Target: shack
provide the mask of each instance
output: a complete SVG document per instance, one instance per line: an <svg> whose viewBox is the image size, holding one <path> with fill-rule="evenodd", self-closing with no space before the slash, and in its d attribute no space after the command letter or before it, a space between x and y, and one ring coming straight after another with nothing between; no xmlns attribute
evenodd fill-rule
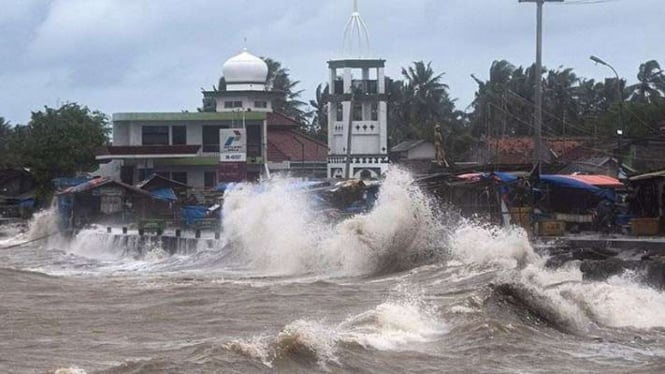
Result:
<svg viewBox="0 0 665 374"><path fill-rule="evenodd" d="M92 223L100 223L119 224L130 223L147 216L152 206L152 195L147 191L107 178L96 178L89 181L66 189L58 194L57 204L64 228L80 228Z"/></svg>
<svg viewBox="0 0 665 374"><path fill-rule="evenodd" d="M655 235L662 231L662 222L665 215L665 170L661 170L633 176L629 178L629 185L631 190L628 196L629 213L634 216L631 221L631 225L634 231L637 231L645 235Z"/></svg>
<svg viewBox="0 0 665 374"><path fill-rule="evenodd" d="M145 217L137 222L140 231L146 229L161 232L166 228L168 221L177 226L182 216L180 212L187 198L188 190L192 188L185 184L165 177L157 174L154 174L147 179L137 184L136 187L150 193L153 199L148 217Z"/></svg>

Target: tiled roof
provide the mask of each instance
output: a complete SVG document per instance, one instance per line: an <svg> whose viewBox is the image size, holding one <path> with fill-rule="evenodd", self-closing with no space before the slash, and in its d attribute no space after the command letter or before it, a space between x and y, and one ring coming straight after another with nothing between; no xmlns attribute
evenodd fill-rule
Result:
<svg viewBox="0 0 665 374"><path fill-rule="evenodd" d="M328 151L327 144L312 138L293 129L268 129L268 160L273 162L294 161L302 161L304 152L304 161L313 161L326 162Z"/></svg>
<svg viewBox="0 0 665 374"><path fill-rule="evenodd" d="M277 112L268 112L266 118L268 126L277 126L292 127L296 127L300 124L296 120L284 114Z"/></svg>
<svg viewBox="0 0 665 374"><path fill-rule="evenodd" d="M497 163L514 164L528 164L532 162L534 149L534 139L530 137L509 137L505 138L494 138L490 139L490 149L495 158ZM565 157L568 153L574 150L581 152L589 140L585 138L544 138L543 142L552 158L560 159Z"/></svg>

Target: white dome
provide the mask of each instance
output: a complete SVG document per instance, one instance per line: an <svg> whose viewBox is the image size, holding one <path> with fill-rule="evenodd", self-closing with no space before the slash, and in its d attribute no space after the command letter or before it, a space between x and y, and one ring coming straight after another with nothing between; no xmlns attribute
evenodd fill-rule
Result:
<svg viewBox="0 0 665 374"><path fill-rule="evenodd" d="M223 75L227 84L242 83L255 83L264 84L266 81L268 73L268 66L263 60L255 56L244 50L244 51L226 61L223 66Z"/></svg>

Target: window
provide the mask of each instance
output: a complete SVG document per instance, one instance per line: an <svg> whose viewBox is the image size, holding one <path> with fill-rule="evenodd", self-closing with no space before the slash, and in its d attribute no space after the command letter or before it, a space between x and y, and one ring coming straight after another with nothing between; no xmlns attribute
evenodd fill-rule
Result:
<svg viewBox="0 0 665 374"><path fill-rule="evenodd" d="M224 126L202 126L202 140L203 152L219 152L220 141L219 134L221 128L227 128Z"/></svg>
<svg viewBox="0 0 665 374"><path fill-rule="evenodd" d="M207 171L205 172L204 173L204 187L207 188L212 188L216 187L216 181L217 173L214 171Z"/></svg>
<svg viewBox="0 0 665 374"><path fill-rule="evenodd" d="M342 78L340 77L338 77L334 82L334 94L343 94L344 92L344 83Z"/></svg>
<svg viewBox="0 0 665 374"><path fill-rule="evenodd" d="M169 126L142 126L142 145L169 145Z"/></svg>
<svg viewBox="0 0 665 374"><path fill-rule="evenodd" d="M255 108L267 108L267 101L255 101Z"/></svg>
<svg viewBox="0 0 665 374"><path fill-rule="evenodd" d="M371 105L371 121L378 121L378 103L376 102L372 102Z"/></svg>
<svg viewBox="0 0 665 374"><path fill-rule="evenodd" d="M344 110L343 109L343 105L340 103L338 103L336 109L336 120L339 121L343 121L343 114Z"/></svg>
<svg viewBox="0 0 665 374"><path fill-rule="evenodd" d="M355 102L353 106L353 116L352 120L355 121L361 121L363 120L362 109L362 103L358 102Z"/></svg>
<svg viewBox="0 0 665 374"><path fill-rule="evenodd" d="M187 184L187 173L185 172L172 172L171 175L171 179L178 182L185 184Z"/></svg>
<svg viewBox="0 0 665 374"><path fill-rule="evenodd" d="M171 130L172 132L172 137L171 137L173 146L174 145L182 145L187 144L187 134L186 127L184 126L172 126Z"/></svg>
<svg viewBox="0 0 665 374"><path fill-rule="evenodd" d="M231 108L242 108L243 106L243 105L242 101L225 101L224 104L224 108L228 109Z"/></svg>

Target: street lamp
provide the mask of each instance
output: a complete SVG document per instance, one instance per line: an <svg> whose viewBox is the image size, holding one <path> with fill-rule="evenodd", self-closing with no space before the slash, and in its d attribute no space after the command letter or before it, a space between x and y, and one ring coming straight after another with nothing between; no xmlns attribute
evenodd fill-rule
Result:
<svg viewBox="0 0 665 374"><path fill-rule="evenodd" d="M620 177L621 175L622 161L622 156L621 152L623 131L623 93L621 89L620 83L620 79L619 75L614 67L608 63L601 59L597 57L592 55L590 59L597 64L603 65L611 69L615 75L616 79L617 91L617 99L619 102L619 120L618 127L616 132L617 136L617 164L618 162L617 176Z"/></svg>

